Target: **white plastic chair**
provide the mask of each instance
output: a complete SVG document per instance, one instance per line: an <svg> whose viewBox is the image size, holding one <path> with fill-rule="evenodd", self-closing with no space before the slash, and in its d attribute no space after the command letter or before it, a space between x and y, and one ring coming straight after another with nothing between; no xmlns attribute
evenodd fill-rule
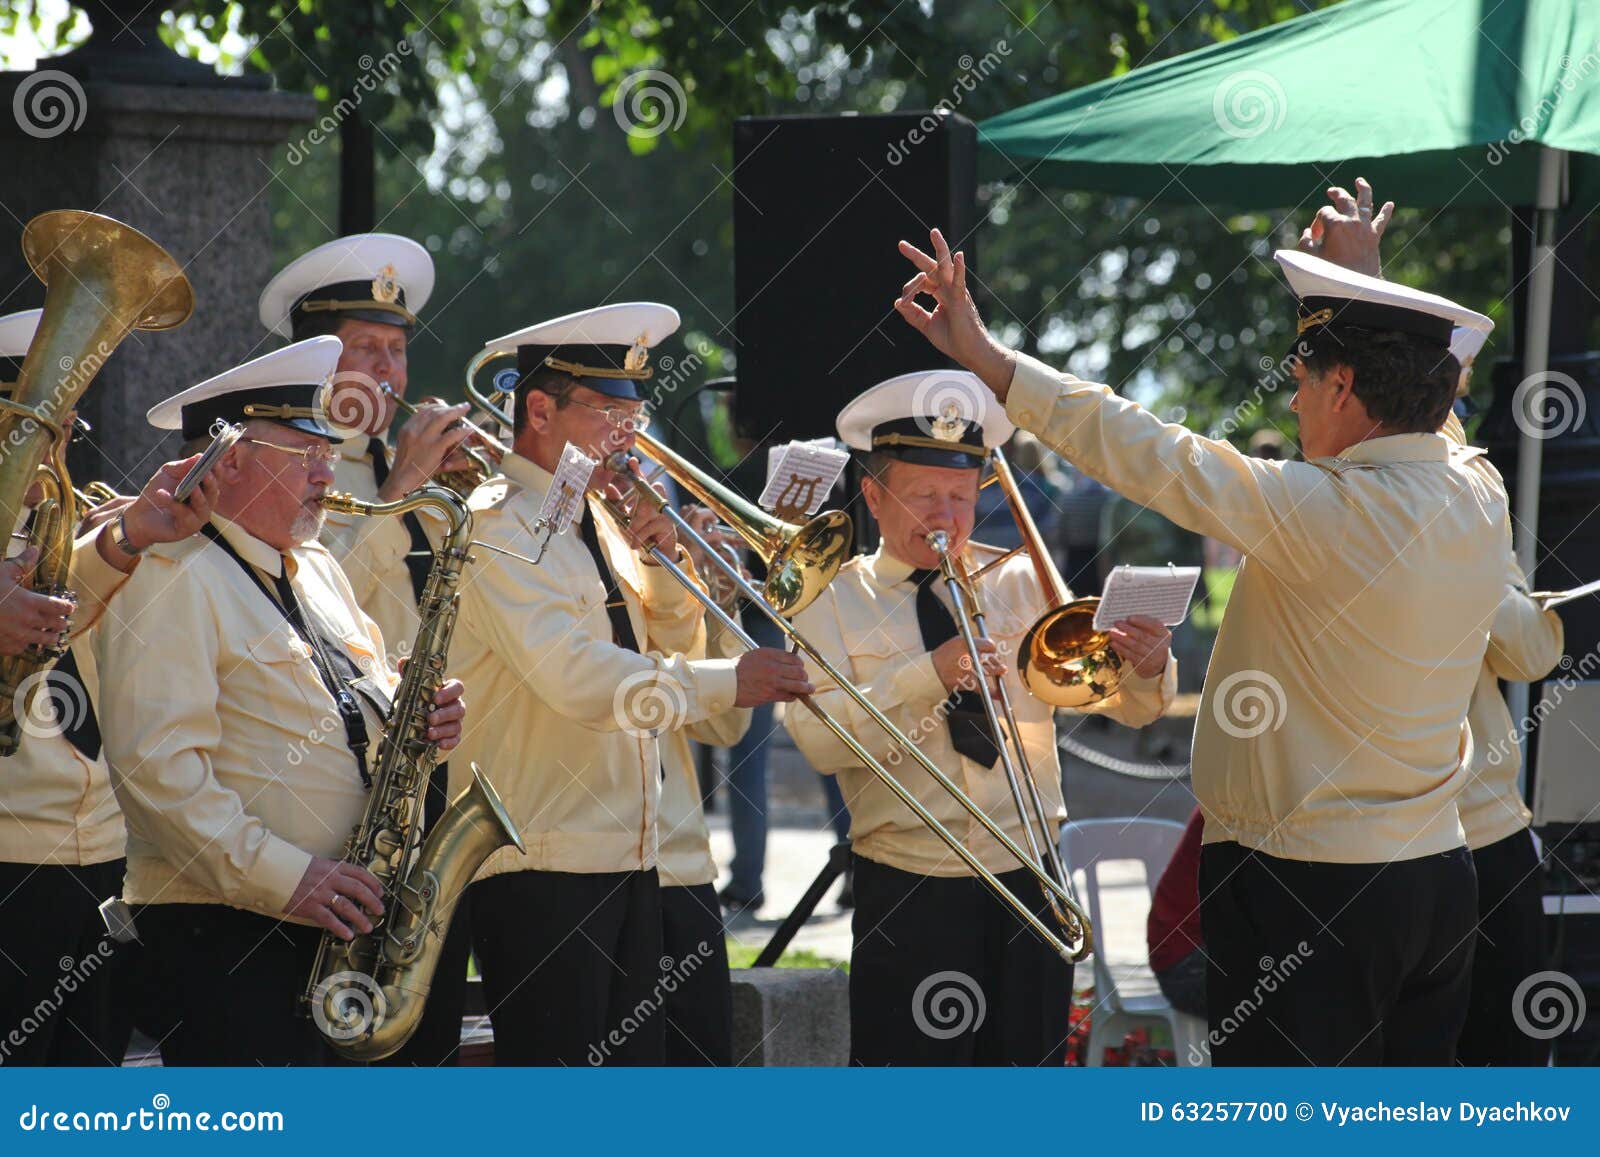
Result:
<svg viewBox="0 0 1600 1157"><path fill-rule="evenodd" d="M1094 926L1097 945L1092 957L1096 999L1092 1012L1086 1064L1101 1066L1105 1048L1118 1043L1139 1018L1161 1019L1170 1024L1176 1061L1179 1066L1209 1065L1206 1020L1175 1010L1161 992L1148 965L1146 926L1152 892L1182 835L1185 825L1166 820L1143 818L1110 818L1067 822L1060 835L1060 853Z"/></svg>

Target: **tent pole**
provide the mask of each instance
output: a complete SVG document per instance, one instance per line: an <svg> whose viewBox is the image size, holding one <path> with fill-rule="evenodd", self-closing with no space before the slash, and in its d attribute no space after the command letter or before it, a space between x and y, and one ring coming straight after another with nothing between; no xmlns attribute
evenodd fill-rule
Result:
<svg viewBox="0 0 1600 1157"><path fill-rule="evenodd" d="M1541 147L1534 222L1535 234L1531 250L1529 292L1524 340L1523 381L1543 380L1548 370L1556 261L1557 215L1561 203L1567 156L1566 151ZM1528 581L1528 589L1533 590L1539 513L1543 444L1534 421L1522 421L1520 433L1514 527L1514 543L1517 560ZM1518 682L1508 686L1508 707L1514 720L1526 720L1529 715L1529 684ZM1530 415L1542 413L1541 392L1533 392L1528 399ZM1523 789L1526 775L1526 727L1519 724L1517 735L1523 747Z"/></svg>

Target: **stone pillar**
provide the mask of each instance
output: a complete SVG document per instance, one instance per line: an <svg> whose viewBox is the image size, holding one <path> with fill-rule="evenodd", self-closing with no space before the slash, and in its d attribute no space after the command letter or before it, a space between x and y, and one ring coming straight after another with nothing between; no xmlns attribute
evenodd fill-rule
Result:
<svg viewBox="0 0 1600 1157"><path fill-rule="evenodd" d="M850 1047L848 977L841 969L773 968L736 969L732 972L733 1054L736 1064L747 1067L840 1066L848 1064Z"/></svg>
<svg viewBox="0 0 1600 1157"><path fill-rule="evenodd" d="M150 236L181 262L195 289L193 316L177 330L132 334L121 344L84 395L79 410L94 432L73 446L68 462L77 483L100 478L126 493L142 483L177 443L149 427L143 415L156 400L279 345L258 323L255 300L273 271L269 212L273 152L315 114L314 98L242 85L186 87L83 82L52 70L48 59L39 73L0 73L0 272L0 313L42 305L46 291L25 264L18 243L24 222L41 212L65 207L91 210L120 219Z"/></svg>

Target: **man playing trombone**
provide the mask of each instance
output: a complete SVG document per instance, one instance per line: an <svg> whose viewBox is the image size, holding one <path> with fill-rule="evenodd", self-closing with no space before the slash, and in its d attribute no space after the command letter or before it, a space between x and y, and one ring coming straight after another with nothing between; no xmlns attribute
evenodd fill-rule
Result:
<svg viewBox="0 0 1600 1157"><path fill-rule="evenodd" d="M839 436L863 457L862 494L882 533L877 552L848 561L817 602L795 617L795 626L1007 835L1046 865L1065 815L1051 707L1027 693L1015 661L1027 630L1050 606L1029 559L1013 557L973 581L965 594L967 609L983 611L989 638L965 642L941 568L941 549L970 574L997 553L970 543L983 465L1014 427L975 377L960 370L901 375L866 392L838 415ZM856 905L850 976L853 1064L1061 1064L1069 1032L1072 965L1039 939L964 861L807 709L790 708L785 725L817 771L839 775L851 813ZM1054 918L1040 886L1004 846L980 827L954 797L908 761L883 730L836 686L818 678L817 704L835 715L1006 888L1047 923ZM1168 630L1152 619L1119 623L1110 644L1125 665L1117 690L1084 708L1138 727L1160 717L1176 690ZM1017 729L1000 712L998 735L976 694L972 650L982 659L984 689L992 698L1004 682ZM1012 789L1009 772L1031 780Z"/></svg>

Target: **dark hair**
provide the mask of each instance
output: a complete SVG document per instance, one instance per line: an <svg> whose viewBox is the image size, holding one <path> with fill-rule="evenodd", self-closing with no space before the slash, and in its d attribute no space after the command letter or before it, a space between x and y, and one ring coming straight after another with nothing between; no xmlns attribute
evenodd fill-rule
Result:
<svg viewBox="0 0 1600 1157"><path fill-rule="evenodd" d="M521 436L527 424L527 401L529 394L535 390L548 394L555 398L558 407L565 404L567 397L578 383L576 379L560 371L546 367L542 367L522 376L513 396L515 405L513 430L514 436Z"/></svg>
<svg viewBox="0 0 1600 1157"><path fill-rule="evenodd" d="M1347 325L1319 326L1301 337L1295 350L1309 373L1319 376L1338 366L1349 366L1353 376L1352 391L1372 419L1386 428L1405 433L1430 433L1436 431L1447 417L1455 397L1460 371L1459 362L1446 346L1404 333Z"/></svg>

